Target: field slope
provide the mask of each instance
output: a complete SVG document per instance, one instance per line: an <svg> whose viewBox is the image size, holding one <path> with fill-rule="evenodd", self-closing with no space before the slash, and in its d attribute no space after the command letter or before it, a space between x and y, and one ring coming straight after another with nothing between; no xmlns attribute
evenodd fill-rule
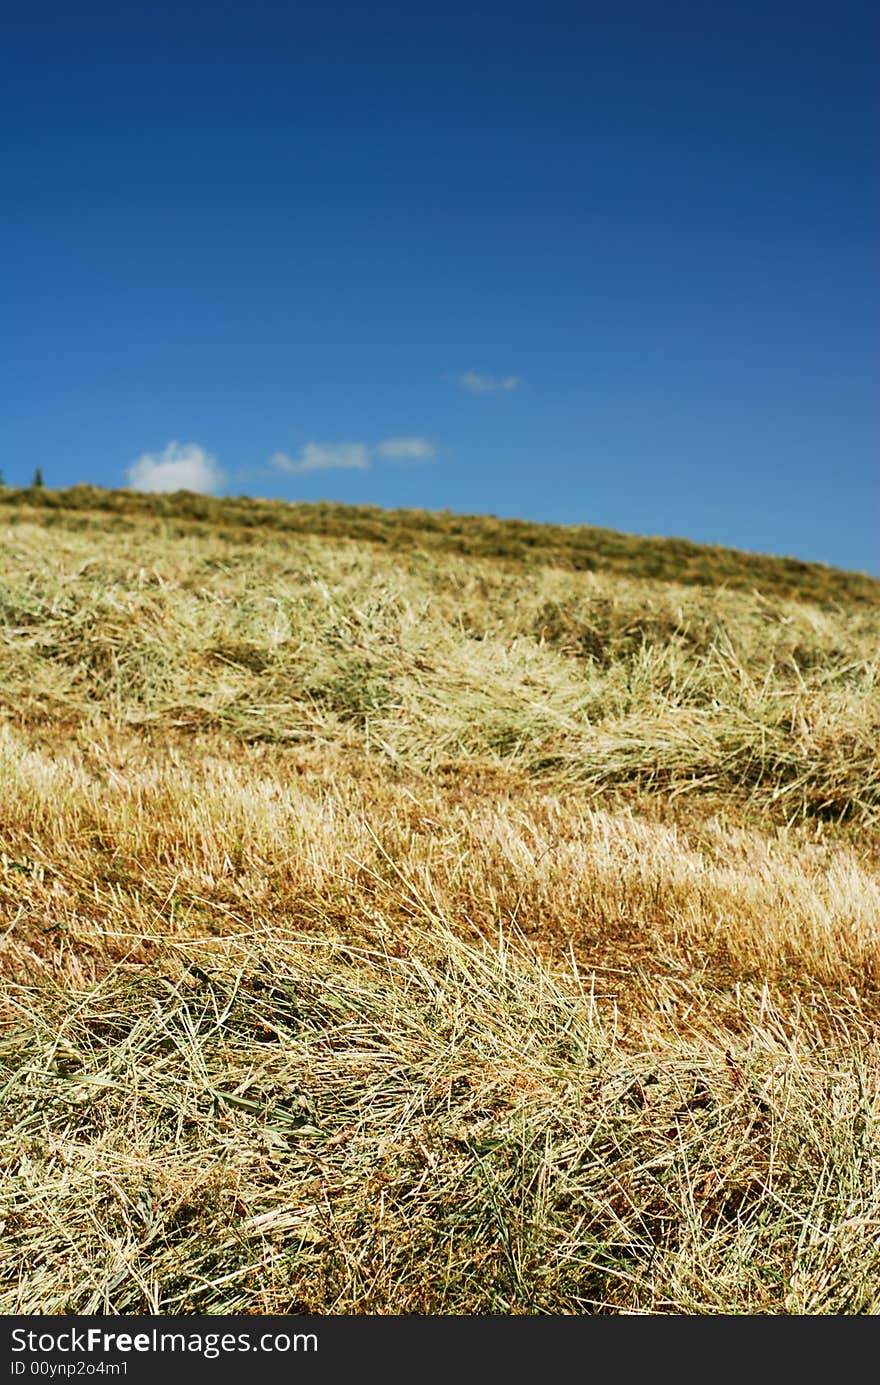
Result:
<svg viewBox="0 0 880 1385"><path fill-rule="evenodd" d="M880 583L866 575L684 543L491 519L78 489L0 493L0 1313L874 1313L880 1310L880 1070L877 1047L880 988Z"/></svg>

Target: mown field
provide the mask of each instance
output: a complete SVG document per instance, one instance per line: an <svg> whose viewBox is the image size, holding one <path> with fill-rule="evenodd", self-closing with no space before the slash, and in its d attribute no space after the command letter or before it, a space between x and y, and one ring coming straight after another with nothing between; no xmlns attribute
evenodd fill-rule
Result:
<svg viewBox="0 0 880 1385"><path fill-rule="evenodd" d="M816 566L665 541L495 520L78 490L0 494L0 1313L848 1313L880 1312L880 581Z"/></svg>

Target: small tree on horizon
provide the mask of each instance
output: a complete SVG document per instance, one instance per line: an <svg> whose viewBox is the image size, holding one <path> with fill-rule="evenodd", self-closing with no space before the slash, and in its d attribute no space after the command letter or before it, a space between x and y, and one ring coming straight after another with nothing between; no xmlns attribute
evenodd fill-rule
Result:
<svg viewBox="0 0 880 1385"><path fill-rule="evenodd" d="M44 482L42 469L38 466L35 471L32 486L34 488L44 488Z"/></svg>

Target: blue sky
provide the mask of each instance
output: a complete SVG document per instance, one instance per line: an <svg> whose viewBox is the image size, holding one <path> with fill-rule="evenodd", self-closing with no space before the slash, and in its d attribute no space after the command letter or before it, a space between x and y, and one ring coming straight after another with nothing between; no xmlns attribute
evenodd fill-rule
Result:
<svg viewBox="0 0 880 1385"><path fill-rule="evenodd" d="M48 485L191 485L225 493L439 508L679 535L880 573L878 154L878 6L852 3L608 3L283 4L257 0L33 4L5 16L1 72L4 280L0 340L6 365L0 460L7 484L26 484L40 465Z"/></svg>

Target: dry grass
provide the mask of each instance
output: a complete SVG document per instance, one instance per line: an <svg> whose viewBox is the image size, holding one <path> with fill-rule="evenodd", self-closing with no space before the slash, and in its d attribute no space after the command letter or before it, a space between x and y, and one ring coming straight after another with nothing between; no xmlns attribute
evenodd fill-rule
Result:
<svg viewBox="0 0 880 1385"><path fill-rule="evenodd" d="M0 487L0 502L9 523L34 518L43 526L93 532L95 528L122 536L141 530L145 521L157 521L170 538L216 537L219 532L241 545L298 544L306 536L370 545L395 553L463 554L469 558L489 558L517 566L534 563L579 572L599 571L631 577L751 591L820 604L862 604L875 609L880 605L880 582L866 573L849 572L788 557L773 557L674 538L644 537L588 526L561 526L487 516L458 515L447 511L395 510L324 503L304 504L241 497L220 499L186 492L157 495L79 485L64 491Z"/></svg>
<svg viewBox="0 0 880 1385"><path fill-rule="evenodd" d="M493 561L411 544L405 553L267 527L256 547L226 513L223 532L128 514L126 528L85 510L53 509L48 528L30 501L10 504L0 557L0 1038L1 1312L876 1313L880 1250L877 1007L879 991L880 618L869 602L812 605L775 595L540 565Z"/></svg>
<svg viewBox="0 0 880 1385"><path fill-rule="evenodd" d="M9 994L18 1025L2 1047L10 1067L6 1230L1 1249L7 1312L235 1312L510 1313L606 1311L874 1312L879 1305L880 1203L876 1149L878 1073L859 1049L859 1030L842 1031L834 1048L764 1007L755 1006L734 1057L711 1030L667 1025L665 1039L626 1051L601 1017L601 1004L576 972L559 978L500 949L473 948L433 925L403 957L274 932L270 939L159 947L150 967L120 966L82 996L51 985Z"/></svg>

